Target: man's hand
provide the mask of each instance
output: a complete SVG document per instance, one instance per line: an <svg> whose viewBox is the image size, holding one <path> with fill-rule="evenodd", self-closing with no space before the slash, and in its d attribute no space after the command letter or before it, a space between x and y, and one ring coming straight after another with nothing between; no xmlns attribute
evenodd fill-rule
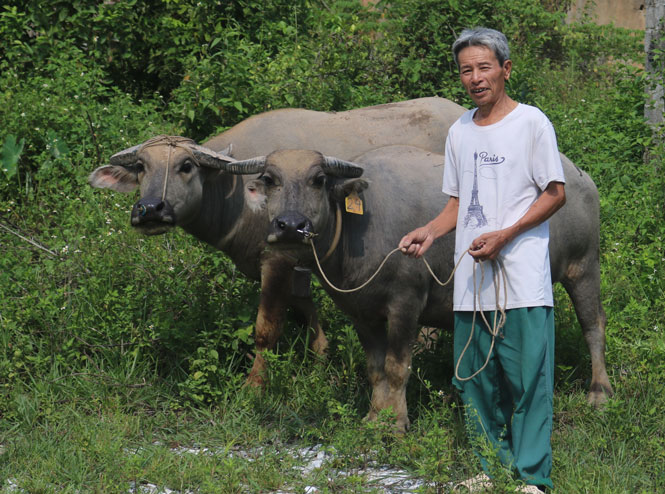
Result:
<svg viewBox="0 0 665 494"><path fill-rule="evenodd" d="M399 243L399 247L402 253L410 257L419 258L427 251L434 241L434 237L427 226L423 226L414 230L403 237Z"/></svg>
<svg viewBox="0 0 665 494"><path fill-rule="evenodd" d="M540 224L549 218L560 208L565 204L565 191L564 184L560 182L551 182L537 200L532 204L523 217L518 220L514 225L497 231L482 234L473 241L470 247L470 253L477 261L488 260L493 260L497 258L502 248L513 239L522 233Z"/></svg>
<svg viewBox="0 0 665 494"><path fill-rule="evenodd" d="M476 238L471 244L469 252L472 257L477 261L493 260L497 258L502 248L511 240L504 230L500 230L483 234Z"/></svg>

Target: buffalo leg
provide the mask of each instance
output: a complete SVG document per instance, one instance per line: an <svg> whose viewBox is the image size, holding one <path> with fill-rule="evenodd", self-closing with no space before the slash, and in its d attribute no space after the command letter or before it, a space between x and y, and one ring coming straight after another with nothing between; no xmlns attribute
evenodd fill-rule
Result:
<svg viewBox="0 0 665 494"><path fill-rule="evenodd" d="M310 349L319 355L323 356L327 355L328 341L318 319L316 307L310 297L302 297L292 296L291 301L291 305L297 312L310 333L309 343Z"/></svg>
<svg viewBox="0 0 665 494"><path fill-rule="evenodd" d="M290 289L284 289L290 286L291 266L279 260L265 260L261 267L261 291L259 308L255 328L255 335L256 355L246 383L247 385L261 387L265 385L265 377L266 363L262 352L274 349L280 336L290 295Z"/></svg>
<svg viewBox="0 0 665 494"><path fill-rule="evenodd" d="M380 410L387 407L388 385L385 372L385 362L388 343L386 335L385 321L376 321L370 324L365 321L360 323L357 319L354 323L359 339L365 351L368 377L372 392L370 408L365 420L375 420Z"/></svg>
<svg viewBox="0 0 665 494"><path fill-rule="evenodd" d="M367 355L368 376L372 387L372 399L367 419L374 420L380 410L391 408L395 414L396 420L395 427L398 432L405 432L409 426L408 412L406 398L406 387L411 371L412 345L418 328L416 320L412 320L413 309L402 313L396 311L389 318L387 329L383 323L380 328L376 325L373 331L359 331L359 336Z"/></svg>
<svg viewBox="0 0 665 494"><path fill-rule="evenodd" d="M412 355L412 350L417 334L419 326L413 315L420 313L414 306L411 298L411 303L405 300L403 304L392 302L388 322L388 346L385 359L385 373L388 386L388 395L385 399L385 405L392 407L396 415L396 426L398 431L404 431L408 429L409 423L406 396L406 390L411 371Z"/></svg>
<svg viewBox="0 0 665 494"><path fill-rule="evenodd" d="M590 352L592 367L592 378L587 401L595 406L599 406L606 402L608 396L612 396L613 392L606 369L605 358L605 349L606 345L605 336L606 316L600 300L600 275L599 268L596 262L594 267L583 273L576 274L575 278L567 278L562 282L572 301L586 341Z"/></svg>

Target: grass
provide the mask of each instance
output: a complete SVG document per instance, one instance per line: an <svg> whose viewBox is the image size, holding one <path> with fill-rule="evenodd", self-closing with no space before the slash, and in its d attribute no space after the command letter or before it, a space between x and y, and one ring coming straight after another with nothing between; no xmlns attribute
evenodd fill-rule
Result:
<svg viewBox="0 0 665 494"><path fill-rule="evenodd" d="M360 397L350 402L341 371L288 349L270 361L275 380L288 379L292 391L285 392L282 384L271 386L262 397L240 387L210 408L184 407L164 381L143 387L109 386L107 381L82 376L35 380L30 387L12 392L13 417L0 419L0 477L28 492L130 492L133 485L185 492L303 492L309 485L326 492L390 492L369 480L363 469L375 464L396 466L425 481L417 492L445 492L446 483L475 474L479 466L469 449L459 407L450 386L428 389L428 369L410 381L410 397L419 394L427 399L410 402L414 425L403 438L391 434L389 413L376 424L360 420L367 406L366 385L361 378L352 387ZM560 378L555 394L555 411L553 441L555 493L655 493L664 490L665 430L661 381L643 375L613 375L616 395L601 412L586 405L583 386ZM302 473L307 461L290 452L295 448L320 444L329 453L320 468ZM497 483L497 493L513 487L513 483ZM336 348L355 343L333 339ZM441 347L429 355L437 361ZM355 372L362 373L361 356Z"/></svg>
<svg viewBox="0 0 665 494"><path fill-rule="evenodd" d="M313 486L320 492L389 492L366 469L384 465L405 471L422 482L411 492L446 493L448 484L476 474L480 468L467 440L460 405L450 382L452 374L452 333L441 333L434 349L417 352L407 393L413 426L403 438L391 434L389 413L376 424L362 421L369 404L363 351L348 320L319 289L315 293L332 347L325 363L307 352L300 328L289 320L278 350L270 356L270 384L262 396L241 387L253 341L244 336L255 314L257 284L246 282L225 259L179 232L149 240L125 231L126 209L104 195L97 199L82 188L81 199L72 201L72 208L99 200L107 212L96 227L88 216L78 225L70 209L62 208L60 226L35 230L31 236L49 247L65 242L71 250L57 262L16 237L2 237L15 262L3 271L15 282L5 294L0 319L0 361L6 382L0 382L0 492L132 492L140 488L186 492L305 492ZM665 338L656 313L658 299L641 305L626 292L638 286L642 297L654 290L643 283L641 267L619 263L620 250L604 256L605 267L624 274L604 283L608 316L608 369L616 394L603 410L595 410L585 403L591 363L571 305L560 286L556 290L557 317L555 410L553 439L555 493L656 493L665 491L665 431L662 360ZM319 468L306 469L309 460L294 452L318 445L327 454ZM514 484L506 474L498 478L495 492L509 492ZM117 259L113 266L97 263L99 253Z"/></svg>

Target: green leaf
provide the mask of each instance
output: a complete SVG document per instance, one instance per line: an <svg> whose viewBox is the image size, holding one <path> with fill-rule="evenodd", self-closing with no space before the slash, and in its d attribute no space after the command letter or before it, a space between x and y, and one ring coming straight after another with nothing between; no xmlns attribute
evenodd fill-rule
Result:
<svg viewBox="0 0 665 494"><path fill-rule="evenodd" d="M8 134L6 138L0 154L0 167L8 177L12 177L17 172L17 164L23 149L25 141L24 137L17 144L15 135Z"/></svg>
<svg viewBox="0 0 665 494"><path fill-rule="evenodd" d="M59 138L55 132L50 128L47 133L47 145L55 159L66 156L69 152L69 149L65 141Z"/></svg>

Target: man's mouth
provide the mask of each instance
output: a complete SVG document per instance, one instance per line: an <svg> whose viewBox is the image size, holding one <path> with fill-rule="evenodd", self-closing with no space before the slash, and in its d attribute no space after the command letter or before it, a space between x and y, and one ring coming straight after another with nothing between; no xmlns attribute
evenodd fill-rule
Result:
<svg viewBox="0 0 665 494"><path fill-rule="evenodd" d="M472 89L471 92L473 94L481 94L489 89L485 88L475 88L477 89Z"/></svg>

